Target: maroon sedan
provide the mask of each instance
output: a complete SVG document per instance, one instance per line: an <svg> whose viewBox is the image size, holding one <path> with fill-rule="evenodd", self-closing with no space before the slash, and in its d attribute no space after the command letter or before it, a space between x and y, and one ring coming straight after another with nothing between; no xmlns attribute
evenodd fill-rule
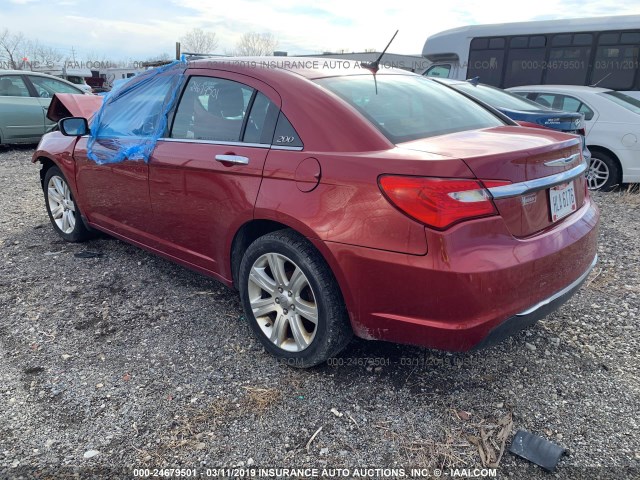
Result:
<svg viewBox="0 0 640 480"><path fill-rule="evenodd" d="M279 62L198 60L161 73L169 89L154 88L153 73L125 84L126 95L111 94L97 115L97 100L61 95L52 102L49 115L60 120L59 130L44 136L33 158L42 164L41 175L46 204L54 228L66 241L85 241L95 229L139 246L238 289L249 326L269 352L298 366L313 366L340 352L353 336L458 351L489 345L527 326L560 306L577 290L595 264L599 212L588 196L580 138L552 131L520 127L429 78L390 69L374 72L364 68L323 68L323 62L295 59ZM155 100L162 108L152 115L143 112Z"/></svg>

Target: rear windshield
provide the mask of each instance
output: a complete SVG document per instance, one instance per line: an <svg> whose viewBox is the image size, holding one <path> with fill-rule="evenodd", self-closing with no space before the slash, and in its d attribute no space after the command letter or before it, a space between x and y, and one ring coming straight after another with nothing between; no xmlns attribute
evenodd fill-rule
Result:
<svg viewBox="0 0 640 480"><path fill-rule="evenodd" d="M470 83L462 83L458 84L453 84L452 87L464 92L485 103L495 108L502 108L520 111L533 111L548 110L547 108L539 104L503 90L489 86L483 85L479 85L475 86Z"/></svg>
<svg viewBox="0 0 640 480"><path fill-rule="evenodd" d="M605 97L619 105L637 114L640 114L640 100L622 93L615 91L611 91L599 94Z"/></svg>
<svg viewBox="0 0 640 480"><path fill-rule="evenodd" d="M360 75L317 79L316 82L339 96L355 108L381 131L391 142L398 143L433 136L474 129L487 128L504 125L502 121L490 112L466 97L425 77L409 75L379 75L374 79L374 75Z"/></svg>

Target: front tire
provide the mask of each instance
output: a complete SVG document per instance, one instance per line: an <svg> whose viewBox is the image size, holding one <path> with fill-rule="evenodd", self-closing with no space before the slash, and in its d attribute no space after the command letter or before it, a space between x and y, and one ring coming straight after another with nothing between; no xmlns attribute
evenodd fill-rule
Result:
<svg viewBox="0 0 640 480"><path fill-rule="evenodd" d="M69 242L82 242L92 237L91 233L84 224L70 188L66 179L58 167L54 166L47 170L43 184L46 208L51 222L55 231L65 240Z"/></svg>
<svg viewBox="0 0 640 480"><path fill-rule="evenodd" d="M345 304L335 278L324 259L309 241L292 230L282 230L264 235L253 242L245 253L240 266L239 287L242 304L249 325L267 351L292 366L306 368L319 364L340 352L349 342L353 335L349 322Z"/></svg>

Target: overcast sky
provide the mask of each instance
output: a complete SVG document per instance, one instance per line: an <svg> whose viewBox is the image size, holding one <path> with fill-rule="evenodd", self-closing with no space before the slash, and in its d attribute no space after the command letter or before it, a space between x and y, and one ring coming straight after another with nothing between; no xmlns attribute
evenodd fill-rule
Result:
<svg viewBox="0 0 640 480"><path fill-rule="evenodd" d="M396 29L400 31L389 52L419 55L427 36L449 28L474 24L626 14L640 14L640 2L633 0L626 5L618 0L561 0L513 1L506 3L496 0L451 0L439 1L395 0L377 3L383 7L376 7L373 2L357 0L326 0L314 4L293 0L162 0L148 1L118 0L87 1L65 0L0 0L0 31L6 28L13 32L22 32L29 38L69 53L73 46L78 60L98 60L102 58L141 60L164 53L174 54L176 41L187 31L197 27L217 33L220 53L230 50L243 32L272 32L279 41L278 49L294 54L319 53L325 51L363 51L371 48L381 50Z"/></svg>

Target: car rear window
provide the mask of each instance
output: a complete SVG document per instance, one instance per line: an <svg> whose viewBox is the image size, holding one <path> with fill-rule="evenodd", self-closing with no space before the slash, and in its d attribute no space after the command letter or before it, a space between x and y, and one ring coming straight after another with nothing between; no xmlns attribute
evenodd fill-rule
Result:
<svg viewBox="0 0 640 480"><path fill-rule="evenodd" d="M619 105L637 114L640 114L640 100L622 93L615 91L611 91L599 94L605 97Z"/></svg>
<svg viewBox="0 0 640 480"><path fill-rule="evenodd" d="M372 123L394 144L417 139L474 129L487 128L504 125L502 121L490 112L466 97L425 77L410 75L367 75L358 75L317 79L317 83L336 94L358 110L366 118Z"/></svg>

